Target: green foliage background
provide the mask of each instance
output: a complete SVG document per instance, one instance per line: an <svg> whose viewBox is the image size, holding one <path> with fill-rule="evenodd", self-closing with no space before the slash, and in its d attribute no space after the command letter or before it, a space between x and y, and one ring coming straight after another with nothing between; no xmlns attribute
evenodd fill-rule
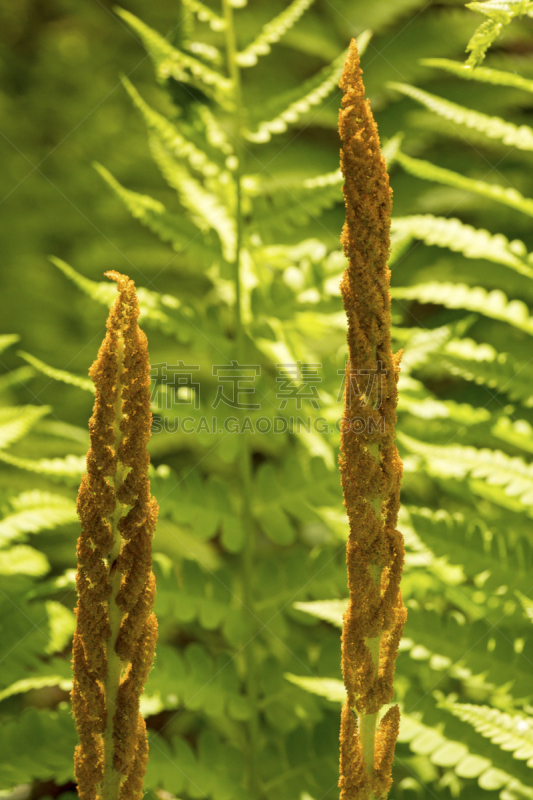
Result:
<svg viewBox="0 0 533 800"><path fill-rule="evenodd" d="M211 367L233 359L262 366L256 386L263 407L251 417L295 414L277 409L276 364L297 361L322 363L321 409L305 402L301 415L326 418L333 425L341 413L338 371L346 360L345 321L337 285L344 265L338 238L344 217L336 127L340 91L300 109L286 131L245 141L242 242L242 320L235 313L235 131L232 88L220 80L215 100L204 79L213 68L225 75L224 34L197 20L198 3L129 3L126 9L143 21L117 14L105 3L5 2L1 8L2 75L2 376L0 377L0 792L9 798L76 797L71 758L77 737L68 706L77 527L74 502L87 446L92 401L87 374L101 340L114 288L102 283L102 271L114 268L133 277L141 289L142 324L149 336L152 363L200 364L201 408L186 414L235 415L219 405ZM409 615L396 672L396 699L403 707L391 798L533 798L532 3L473 3L487 17L473 44L471 61L498 35L481 67L507 73L477 72L483 81L441 59L464 63L467 42L481 22L461 3L316 1L254 67L243 66L244 128L275 118L359 35L365 84L385 144L395 198L391 260L395 346L404 348L397 438L404 461L401 527L408 549L402 588ZM158 654L142 703L152 741L146 787L151 797L323 799L337 796L340 681L339 626L346 596L344 545L347 529L337 468L338 433L249 434L154 433L152 485L162 511L154 543L159 628ZM238 46L242 51L287 4L253 1L235 11ZM160 79L166 67L185 80L180 52L193 53L198 76L185 83ZM160 386L154 401L155 418L180 416ZM157 82L141 39L154 58L162 45L156 31L176 50L161 53ZM225 145L213 141L214 111Z"/></svg>

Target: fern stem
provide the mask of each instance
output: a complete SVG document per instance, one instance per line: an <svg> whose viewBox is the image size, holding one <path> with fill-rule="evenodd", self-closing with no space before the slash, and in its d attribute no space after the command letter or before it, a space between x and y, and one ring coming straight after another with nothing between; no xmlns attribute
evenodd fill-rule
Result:
<svg viewBox="0 0 533 800"><path fill-rule="evenodd" d="M240 71L237 61L237 49L232 6L228 0L222 0L225 23L228 70L233 86L235 110L235 126L234 133L237 164L234 176L236 191L235 213L236 229L234 272L235 294L235 351L237 363L244 364L245 354L245 340L242 316L242 285L240 271L240 258L242 246L242 232L243 226L241 200L243 167L245 153L243 143L244 112L242 101ZM243 600L245 608L255 621L253 589L253 572L255 541L254 524L250 505L252 486L252 465L247 432L242 434L240 457L238 467L242 493L242 522L246 537L242 555L243 589ZM248 789L251 800L258 798L257 761L259 734L258 691L253 646L253 642L249 641L245 651L246 677L246 691L251 709L251 714L248 728L249 736L248 759Z"/></svg>

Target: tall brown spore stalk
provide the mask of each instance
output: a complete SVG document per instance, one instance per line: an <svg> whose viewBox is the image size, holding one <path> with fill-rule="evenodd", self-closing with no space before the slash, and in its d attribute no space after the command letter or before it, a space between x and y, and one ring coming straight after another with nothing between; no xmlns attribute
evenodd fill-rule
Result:
<svg viewBox="0 0 533 800"><path fill-rule="evenodd" d="M347 548L349 603L343 622L342 643L342 665L347 697L342 711L340 773L341 800L375 800L386 796L391 784L391 769L400 716L398 705L390 707L375 729L380 708L392 701L395 661L406 617L399 585L404 561L403 536L396 530L402 465L394 442L400 353L392 354L388 259L390 247L390 217L392 198L385 162L381 154L377 128L365 96L356 42L352 40L340 84L343 94L339 125L342 144L341 157L346 215L341 241L349 263L340 284L347 318L349 358L346 369L345 404L341 437L340 471L350 530Z"/></svg>
<svg viewBox="0 0 533 800"><path fill-rule="evenodd" d="M139 308L133 280L114 272L106 272L107 277L117 282L118 295L107 319L107 333L89 373L95 384L96 394L93 415L89 423L90 447L87 457L87 475L82 478L76 505L82 528L77 547L78 567L76 579L78 592L77 623L73 645L73 679L72 704L80 742L75 751L75 771L81 800L140 800L148 753L145 723L139 712L139 700L152 663L157 635L157 621L152 611L155 594L155 582L151 567L151 543L157 519L158 505L151 496L148 475L149 457L146 449L151 427L150 396L150 371L147 340L137 323Z"/></svg>

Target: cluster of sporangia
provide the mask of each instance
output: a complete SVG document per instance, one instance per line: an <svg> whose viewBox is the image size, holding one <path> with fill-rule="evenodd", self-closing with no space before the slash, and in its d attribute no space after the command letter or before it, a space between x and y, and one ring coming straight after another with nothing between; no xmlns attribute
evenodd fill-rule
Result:
<svg viewBox="0 0 533 800"><path fill-rule="evenodd" d="M78 561L77 582L78 595L77 624L73 645L73 679L72 702L80 742L74 755L79 797L83 800L140 800L148 753L145 723L139 712L139 700L152 663L157 635L157 620L152 612L156 584L151 568L151 542L157 519L158 505L151 495L147 474L149 458L146 447L150 434L150 370L146 336L138 327L139 308L133 281L115 272L107 272L106 276L117 282L118 294L107 321L107 333L89 373L95 384L96 394L93 415L89 423L91 445L87 457L87 475L82 478L76 505L82 529L77 548Z"/></svg>
<svg viewBox="0 0 533 800"><path fill-rule="evenodd" d="M346 371L345 405L341 438L340 471L350 530L347 549L349 604L343 620L342 663L347 698L342 711L340 773L341 800L371 800L385 797L391 785L391 770L400 717L398 705L390 707L375 730L379 709L392 701L395 661L406 617L399 585L404 561L403 536L396 530L402 464L394 442L400 353L392 354L388 259L390 248L390 216L392 197L385 161L381 154L377 128L365 96L356 42L352 40L340 84L344 92L339 122L346 219L342 235L343 248L349 263L342 278L341 289L348 322L349 359Z"/></svg>

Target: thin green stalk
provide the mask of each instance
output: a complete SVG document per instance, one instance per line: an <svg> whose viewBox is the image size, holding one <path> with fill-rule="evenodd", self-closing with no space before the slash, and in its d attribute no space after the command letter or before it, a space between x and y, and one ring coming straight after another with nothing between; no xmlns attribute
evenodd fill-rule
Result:
<svg viewBox="0 0 533 800"><path fill-rule="evenodd" d="M237 50L232 6L228 0L223 0L223 12L225 21L226 41L229 74L233 84L235 109L235 150L238 163L234 175L236 190L236 201L235 210L236 232L234 271L235 295L235 351L237 363L245 364L245 341L242 317L242 287L240 271L240 258L242 246L242 229L243 225L241 205L241 199L244 150L242 135L244 116L242 101L240 72L237 60ZM253 593L253 572L255 541L254 524L250 506L252 479L252 465L247 433L243 432L238 469L242 492L242 521L246 536L242 557L243 587L243 600L246 611L251 614L256 622ZM246 677L246 689L251 708L251 716L249 722L248 777L248 788L251 800L255 800L259 795L257 762L259 734L258 693L253 647L250 641L245 649Z"/></svg>

